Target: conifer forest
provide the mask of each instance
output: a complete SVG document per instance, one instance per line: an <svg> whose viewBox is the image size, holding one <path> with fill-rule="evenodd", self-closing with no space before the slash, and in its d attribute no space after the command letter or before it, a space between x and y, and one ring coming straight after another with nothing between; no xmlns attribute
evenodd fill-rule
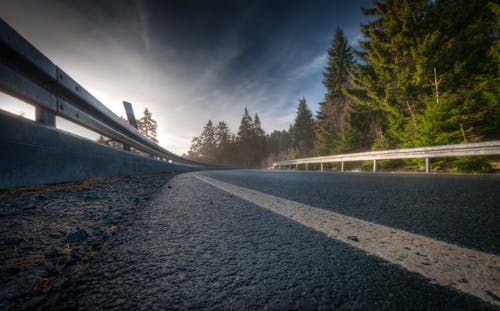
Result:
<svg viewBox="0 0 500 311"><path fill-rule="evenodd" d="M442 0L428 1L406 0L373 1L371 7L361 9L369 22L360 26L361 38L358 49L351 47L340 26L334 33L327 53L328 62L323 72L323 82L326 92L317 112L311 112L305 98L298 99L296 115L289 128L268 133L264 132L258 114L252 115L245 107L237 133L232 133L225 121L208 121L199 137L194 137L187 157L205 162L246 167L267 167L279 160L365 151L474 142L500 139L500 3L489 0ZM486 158L461 158L457 159L441 159L439 165L461 171L475 171L486 172L491 170L491 160ZM420 160L382 162L380 166L419 165Z"/></svg>

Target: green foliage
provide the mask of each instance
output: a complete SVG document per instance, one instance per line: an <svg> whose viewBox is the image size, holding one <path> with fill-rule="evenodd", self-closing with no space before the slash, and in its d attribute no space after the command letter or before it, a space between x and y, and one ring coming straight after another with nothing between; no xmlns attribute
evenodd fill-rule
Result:
<svg viewBox="0 0 500 311"><path fill-rule="evenodd" d="M298 157L303 157L310 156L314 146L314 141L315 137L314 130L314 122L311 111L308 109L305 98L299 99L299 104L297 108L296 118L292 130L292 147L295 151Z"/></svg>
<svg viewBox="0 0 500 311"><path fill-rule="evenodd" d="M275 160L361 151L473 142L500 139L500 6L496 0L438 0L432 1L410 0L373 0L371 8L361 9L369 22L361 26L362 39L359 50L352 50L340 28L336 30L328 50L328 63L325 69L323 83L327 91L314 120L304 98L300 100L293 126L287 131L276 131L266 136L257 115L252 119L245 108L237 136L229 142L231 156L225 155L221 158L231 158L232 163L245 166L269 165ZM455 161L451 159L433 159L433 169L450 170L450 164L460 172L490 172L491 167L486 160L464 158ZM380 168L393 169L404 163L423 169L422 159L380 162ZM194 146L207 144L205 134L193 140ZM217 151L221 146L215 142Z"/></svg>
<svg viewBox="0 0 500 311"><path fill-rule="evenodd" d="M492 173L493 169L490 163L487 159L483 158L473 157L462 157L452 163L458 172L467 173Z"/></svg>
<svg viewBox="0 0 500 311"><path fill-rule="evenodd" d="M348 152L364 148L364 138L366 130L366 114L363 113L360 106L356 106L353 100L348 95L352 88L351 76L354 64L354 58L352 50L344 36L342 29L338 28L335 33L331 46L328 50L328 64L325 70L323 83L327 90L324 102L320 103L320 110L317 115L315 124L316 150L316 155L325 155Z"/></svg>
<svg viewBox="0 0 500 311"><path fill-rule="evenodd" d="M500 138L500 80L499 5L490 1L443 0L429 1L405 0L389 0L385 1L373 1L373 8L363 9L363 13L370 17L370 22L361 27L364 38L360 43L361 50L355 52L361 61L353 66L351 77L353 87L346 92L356 105L379 115L375 118L365 118L365 124L371 124L369 130L360 131L365 139L371 140L372 150L472 142Z"/></svg>

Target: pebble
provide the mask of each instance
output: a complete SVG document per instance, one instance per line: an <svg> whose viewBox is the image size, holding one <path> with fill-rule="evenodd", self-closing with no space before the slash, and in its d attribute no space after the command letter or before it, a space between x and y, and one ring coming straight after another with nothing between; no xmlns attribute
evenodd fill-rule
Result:
<svg viewBox="0 0 500 311"><path fill-rule="evenodd" d="M163 186L172 174L163 174L152 176L129 177L93 182L83 188L79 185L55 186L23 192L16 189L0 193L0 275L0 310L12 310L59 309L56 297L68 283L69 278L78 277L94 254L98 254L105 242L118 233L116 227L119 223L121 227L134 207ZM40 282L48 282L51 291L44 292ZM121 191L125 186L127 191ZM114 228L107 233L108 228Z"/></svg>
<svg viewBox="0 0 500 311"><path fill-rule="evenodd" d="M66 236L66 232L62 231L51 231L48 233L49 237L54 238L64 238L62 237Z"/></svg>
<svg viewBox="0 0 500 311"><path fill-rule="evenodd" d="M88 233L85 229L81 229L77 231L68 235L67 238L67 242L76 242L85 240L89 237Z"/></svg>
<svg viewBox="0 0 500 311"><path fill-rule="evenodd" d="M62 254L56 248L52 247L48 249L44 252L44 257L47 258L52 258L60 256Z"/></svg>
<svg viewBox="0 0 500 311"><path fill-rule="evenodd" d="M353 241L358 242L359 242L359 238L356 236L348 236L347 238Z"/></svg>

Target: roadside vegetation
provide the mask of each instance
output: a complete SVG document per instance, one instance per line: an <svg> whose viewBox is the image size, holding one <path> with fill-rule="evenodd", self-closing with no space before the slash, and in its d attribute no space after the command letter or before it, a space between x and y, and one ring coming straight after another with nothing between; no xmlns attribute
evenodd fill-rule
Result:
<svg viewBox="0 0 500 311"><path fill-rule="evenodd" d="M500 139L500 5L493 1L484 0L422 1L409 0L373 1L373 6L362 11L371 21L360 26L363 39L359 41L359 50L349 45L341 28L336 29L328 53L328 64L324 71L323 83L327 91L315 115L308 109L305 97L299 100L296 117L293 124L287 129L266 134L263 130L257 114L252 118L245 108L237 135L231 133L223 120L215 124L209 121L200 136L194 138L188 157L205 162L251 167L267 167L278 160L364 151L475 142ZM489 158L439 159L435 166L447 171L470 172L489 172L494 169ZM403 161L382 163L382 169L422 166L421 160Z"/></svg>

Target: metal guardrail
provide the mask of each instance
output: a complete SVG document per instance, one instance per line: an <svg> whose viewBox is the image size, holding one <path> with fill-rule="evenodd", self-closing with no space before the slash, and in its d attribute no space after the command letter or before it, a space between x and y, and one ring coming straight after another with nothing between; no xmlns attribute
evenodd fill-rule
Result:
<svg viewBox="0 0 500 311"><path fill-rule="evenodd" d="M387 150L335 155L306 158L282 161L273 163L273 168L303 164L306 164L306 171L308 168L308 164L320 164L323 172L323 163L341 163L341 171L344 172L344 162L365 161L373 161L373 171L376 172L377 168L377 160L405 159L424 158L426 161L426 173L430 173L430 159L434 158L466 156L500 155L500 141L483 142L446 145L412 148Z"/></svg>
<svg viewBox="0 0 500 311"><path fill-rule="evenodd" d="M124 144L125 149L132 147L147 153L162 160L197 166L204 166L205 164L180 157L161 147L144 136L111 111L84 88L1 19L0 20L0 90L10 95L35 106L36 110L36 120L45 124L54 126L54 115L60 116L93 131Z"/></svg>

